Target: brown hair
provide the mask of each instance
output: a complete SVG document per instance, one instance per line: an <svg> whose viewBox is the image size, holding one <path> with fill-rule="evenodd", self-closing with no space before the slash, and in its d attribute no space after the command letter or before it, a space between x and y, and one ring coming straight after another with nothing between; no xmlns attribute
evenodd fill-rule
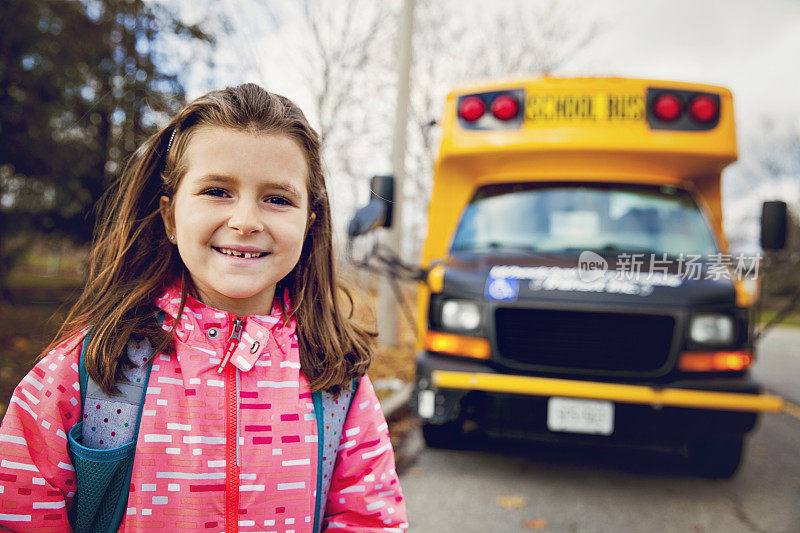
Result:
<svg viewBox="0 0 800 533"><path fill-rule="evenodd" d="M89 276L84 290L55 338L60 339L91 325L91 335L86 350L86 368L89 375L108 393L113 391L118 380L123 379L122 368L130 364L124 355L128 338L148 337L158 351L173 351L173 331L165 331L156 323L153 302L174 278L181 278L180 317L187 297L186 269L175 246L169 243L159 210L159 198L163 195L172 198L186 170L184 154L194 131L201 126L226 127L237 131L286 135L301 147L308 165L309 217L316 217L307 232L299 261L292 271L276 285L276 297L281 298L287 289L292 305L291 316L296 317L301 367L313 390L338 390L365 373L370 364L375 333L352 322L353 298L335 274L332 247L332 222L321 157L321 141L299 108L285 97L273 94L252 83L208 93L185 106L166 127L151 137L133 156L114 185L106 192L99 205L101 210L89 259ZM349 301L350 311L345 313L344 298ZM290 313L286 302L282 302L284 314ZM45 353L59 342L54 340Z"/></svg>

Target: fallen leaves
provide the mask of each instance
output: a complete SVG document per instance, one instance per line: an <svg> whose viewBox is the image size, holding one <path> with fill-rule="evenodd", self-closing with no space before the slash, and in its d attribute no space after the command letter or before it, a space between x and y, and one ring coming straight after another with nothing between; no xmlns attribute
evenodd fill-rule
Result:
<svg viewBox="0 0 800 533"><path fill-rule="evenodd" d="M529 530L542 531L548 529L549 525L547 520L543 518L534 518L523 523L523 527Z"/></svg>
<svg viewBox="0 0 800 533"><path fill-rule="evenodd" d="M33 347L33 343L28 339L22 336L15 336L10 339L10 342L12 349L22 352L30 351Z"/></svg>
<svg viewBox="0 0 800 533"><path fill-rule="evenodd" d="M495 502L499 507L506 509L517 509L525 507L527 504L527 498L519 495L501 495L496 497Z"/></svg>
<svg viewBox="0 0 800 533"><path fill-rule="evenodd" d="M496 497L495 502L501 508L509 510L525 508L528 504L528 499L524 496L512 494L513 495L501 495ZM528 530L541 531L547 530L549 528L549 524L547 520L540 517L536 517L522 523L523 527Z"/></svg>

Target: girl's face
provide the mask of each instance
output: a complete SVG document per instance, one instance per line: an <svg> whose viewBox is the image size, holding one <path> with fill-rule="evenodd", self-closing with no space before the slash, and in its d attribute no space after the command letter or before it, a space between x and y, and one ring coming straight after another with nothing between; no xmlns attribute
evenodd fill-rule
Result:
<svg viewBox="0 0 800 533"><path fill-rule="evenodd" d="M283 134L254 134L221 127L202 126L195 131L186 149L187 169L172 199L165 196L160 198L161 212L168 235L174 235L180 256L188 270L200 300L207 305L241 316L270 313L276 284L292 270L299 260L308 226L313 223L314 215L309 218L307 184L308 168L303 152L296 142Z"/></svg>

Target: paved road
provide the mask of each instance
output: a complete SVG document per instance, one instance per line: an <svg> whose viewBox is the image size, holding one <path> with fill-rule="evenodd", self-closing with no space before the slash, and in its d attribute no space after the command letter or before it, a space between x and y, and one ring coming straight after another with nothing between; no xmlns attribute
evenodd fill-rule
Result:
<svg viewBox="0 0 800 533"><path fill-rule="evenodd" d="M524 531L579 532L739 532L800 533L800 419L788 412L763 416L759 428L750 436L745 462L736 477L730 480L707 480L693 475L682 456L676 454L616 449L591 449L533 443L470 440L465 450L453 451L423 449L414 465L401 476L412 532L507 532ZM800 329L773 329L760 344L759 358L753 371L770 390L800 405ZM413 437L421 444L419 432Z"/></svg>

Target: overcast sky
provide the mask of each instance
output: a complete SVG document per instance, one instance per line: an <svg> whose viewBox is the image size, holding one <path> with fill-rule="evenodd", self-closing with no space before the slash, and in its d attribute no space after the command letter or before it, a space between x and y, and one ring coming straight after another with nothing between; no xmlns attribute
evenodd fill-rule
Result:
<svg viewBox="0 0 800 533"><path fill-rule="evenodd" d="M576 20L598 21L600 34L558 73L566 75L610 75L628 77L646 77L725 85L733 91L741 141L757 126L762 116L800 121L800 0L561 0L560 4L575 12ZM262 67L261 74L267 76L270 88L295 99L302 105L308 97L297 84L297 66L279 62L286 54L275 57L266 49L262 55L271 57ZM222 49L217 55L224 67L226 80L215 77L213 87L208 85L208 80L189 80L189 96L194 97L221 84L239 83L253 76L235 65L244 66L240 49L235 51ZM273 29L293 22L269 15L276 12L264 6L281 6L282 2L265 2L258 0L226 0L227 11L235 24L255 15L270 17ZM516 0L499 0L487 6L483 0L461 0L459 10L473 2L481 12L507 7ZM294 48L301 36L294 36L285 48ZM550 0L518 0L523 3L540 4ZM252 42L256 36L244 35L239 37ZM401 0L377 0L398 4ZM481 28L475 28L474 34L480 36ZM325 0L334 4L339 0Z"/></svg>
<svg viewBox="0 0 800 533"><path fill-rule="evenodd" d="M635 77L644 76L725 85L733 91L741 139L766 114L800 120L800 0L593 0L582 3L587 12L603 22L605 30L568 68L573 73L612 74Z"/></svg>
<svg viewBox="0 0 800 533"><path fill-rule="evenodd" d="M612 75L680 80L725 85L734 92L737 115L743 132L763 115L800 117L800 0L561 0L561 4L575 12L576 19L598 21L601 31L591 44L565 66L561 73L569 75ZM287 65L263 65L264 72L270 77L270 85L284 86L285 92L297 92L288 87L295 79ZM236 23L252 16L253 0L226 0L227 11ZM515 0L498 0L489 7L481 0L461 0L458 7L474 2L483 11L502 9ZM203 84L190 83L190 96L194 97L211 88ZM248 72L228 72L239 79L224 80L227 84L247 79ZM257 12L258 16L273 13L266 1ZM292 22L270 16L273 27ZM540 4L550 0L519 0L523 3ZM220 56L230 56L230 51L222 50ZM401 0L377 0L398 4ZM475 28L474 35L481 35L480 28ZM334 4L339 0L325 0ZM278 7L283 2L272 2ZM246 35L251 40L256 36Z"/></svg>

